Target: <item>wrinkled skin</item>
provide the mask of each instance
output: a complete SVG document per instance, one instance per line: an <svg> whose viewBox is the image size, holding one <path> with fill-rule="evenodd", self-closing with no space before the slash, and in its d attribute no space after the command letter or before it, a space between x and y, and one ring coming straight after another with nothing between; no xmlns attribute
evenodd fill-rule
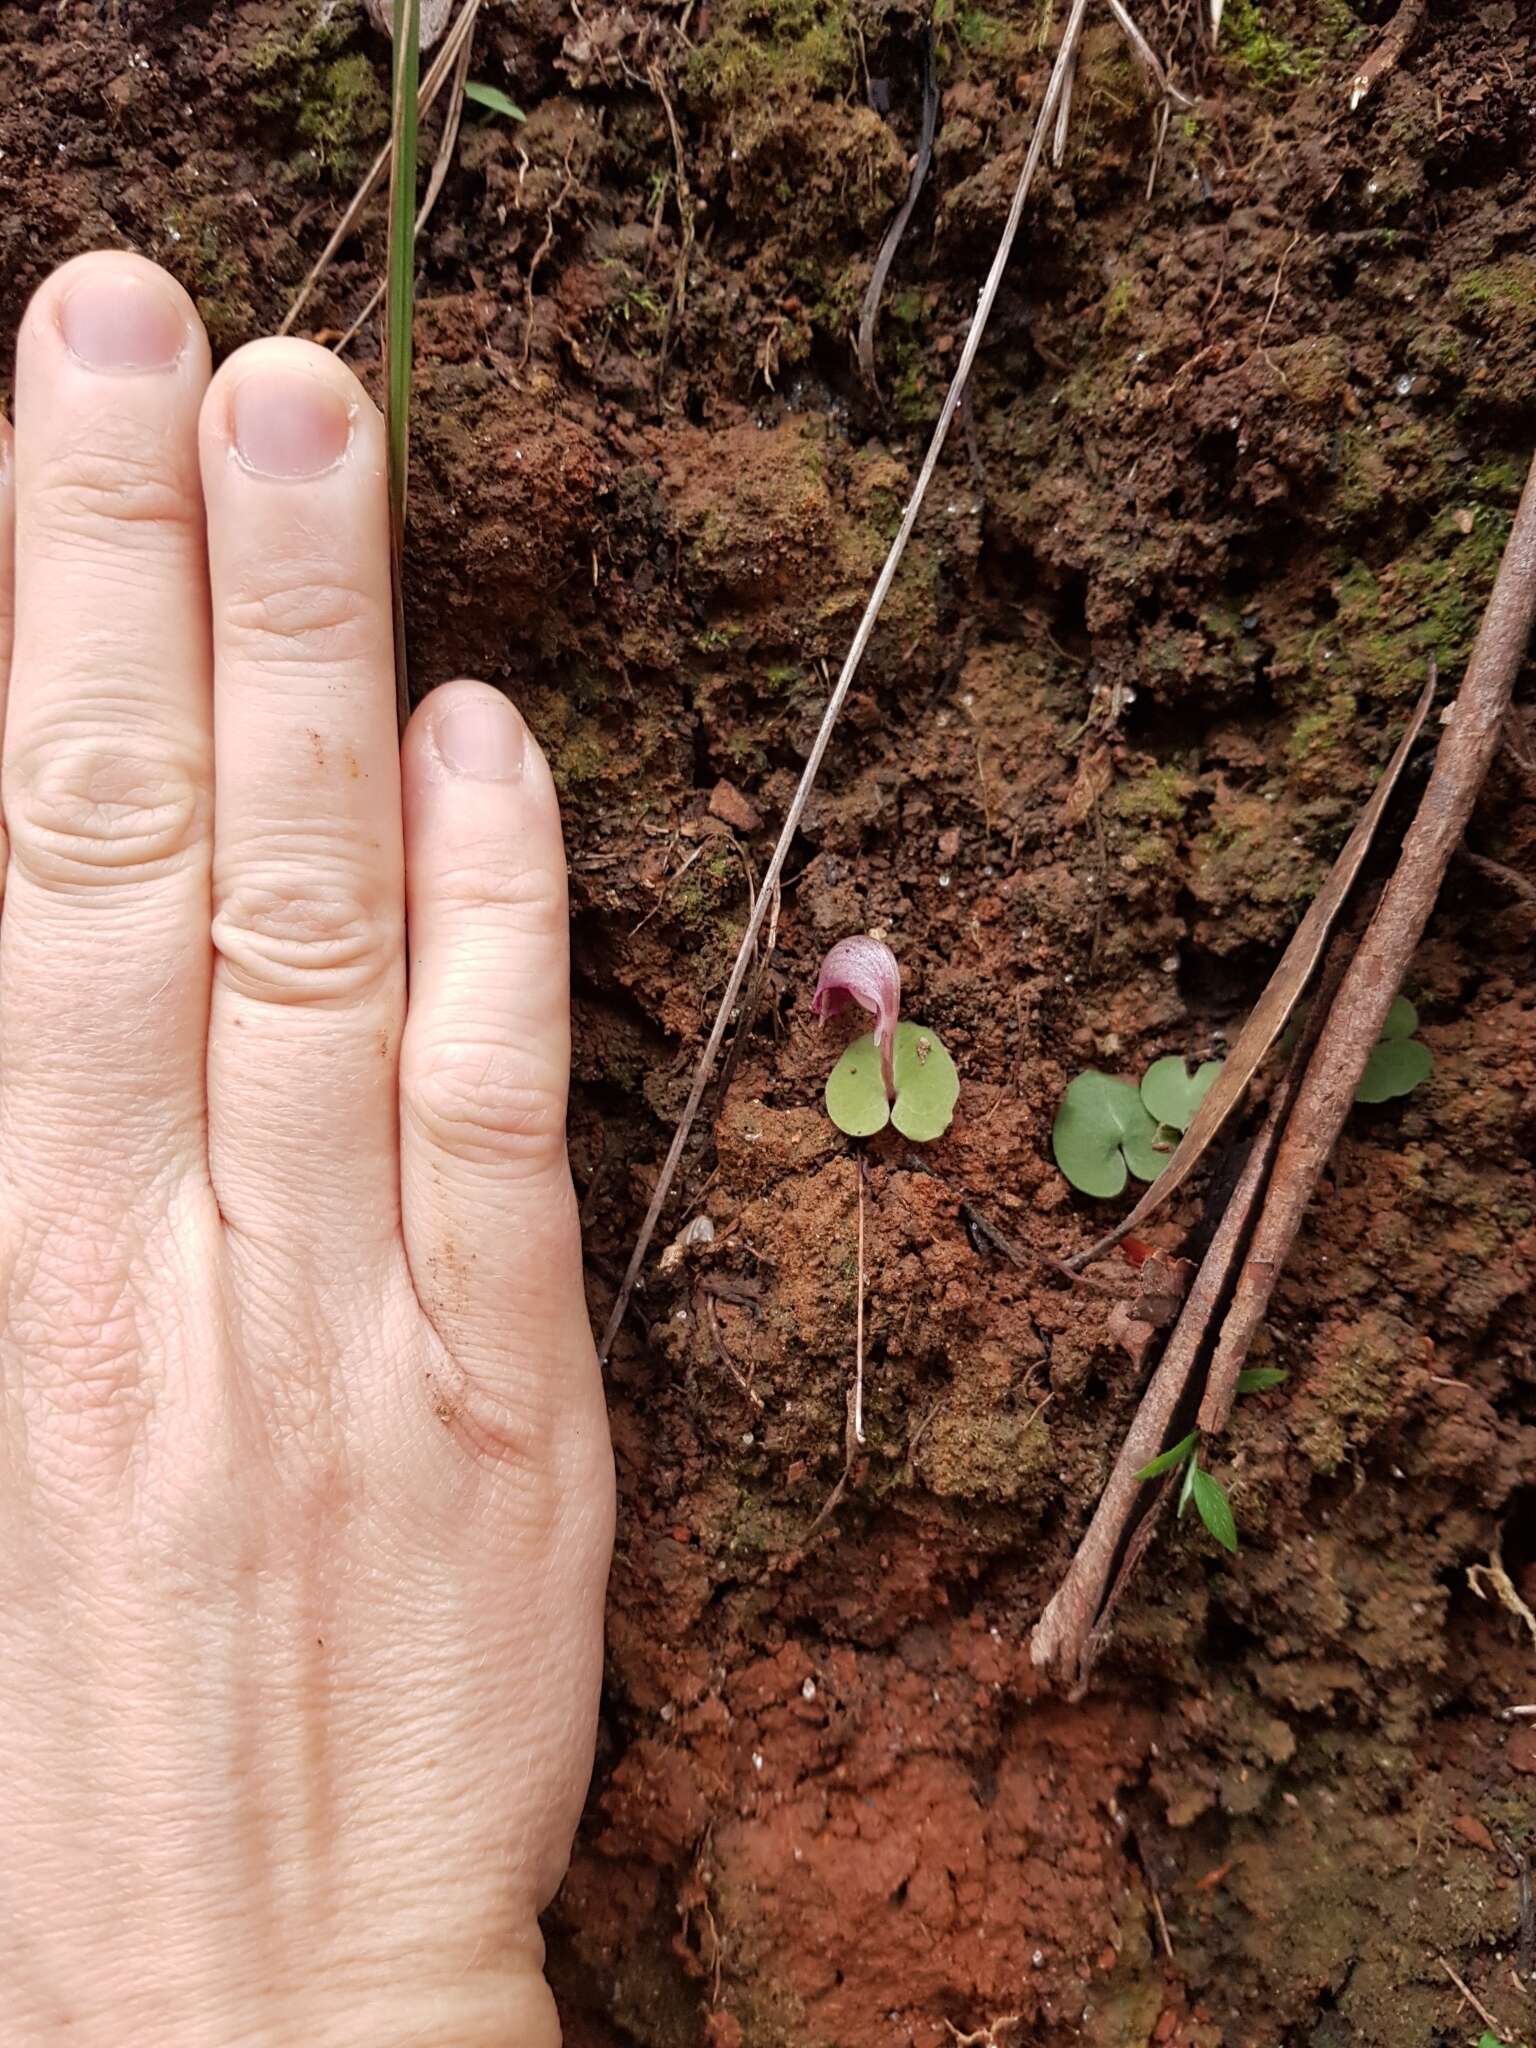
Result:
<svg viewBox="0 0 1536 2048"><path fill-rule="evenodd" d="M509 702L477 683L446 684L395 737L383 428L362 388L329 353L297 341L256 342L211 375L204 332L182 290L147 262L118 252L80 258L50 279L20 322L15 438L0 468L0 657L14 616L2 782L9 851L0 941L0 1818L0 2005L7 2048L323 2048L556 2042L536 1918L560 1878L591 1764L612 1475L565 1152L567 920L558 810L547 766Z"/></svg>

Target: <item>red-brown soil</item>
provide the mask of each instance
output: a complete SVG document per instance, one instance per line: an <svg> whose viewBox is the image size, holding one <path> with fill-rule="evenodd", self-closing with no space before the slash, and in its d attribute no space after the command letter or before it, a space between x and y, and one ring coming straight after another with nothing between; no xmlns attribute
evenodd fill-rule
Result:
<svg viewBox="0 0 1536 2048"><path fill-rule="evenodd" d="M1536 10L1517 0L1438 0L1401 66L1353 113L1347 83L1392 10L1380 0L1229 0L1220 54L1200 42L1195 0L1139 0L1144 26L1198 102L1165 133L1105 12L1092 15L1065 163L1043 177L957 432L796 845L765 1002L722 1101L712 1096L657 1247L707 1212L714 1245L662 1273L654 1259L609 1369L622 1501L601 1754L587 1819L549 1937L572 2048L998 2048L1083 2040L1103 2048L1427 2048L1479 2038L1447 1961L1518 2041L1531 2035L1519 1872L1536 1839L1536 1729L1498 1716L1536 1698L1536 1640L1467 1576L1500 1546L1514 1588L1536 1605L1532 777L1502 757L1468 843L1517 879L1458 863L1408 982L1437 1066L1413 1096L1353 1115L1267 1328L1284 1387L1243 1401L1220 1456L1243 1546L1231 1560L1186 1522L1153 1549L1085 1700L1054 1697L1030 1668L1027 1637L1083 1529L1145 1378L1107 1334L1105 1296L1006 1260L966 1222L970 1203L1026 1249L1074 1249L1116 1212L1072 1195L1049 1156L1053 1106L1073 1072L1220 1048L1253 1000L1390 748L1431 657L1460 674L1536 431ZM604 1318L800 760L904 502L1016 178L1063 9L1044 0L934 11L941 108L933 171L887 285L870 394L850 346L865 283L917 143L927 9L902 0L721 0L655 9L490 0L473 67L527 109L526 125L473 114L423 248L409 623L416 683L476 671L514 690L549 748L567 802L577 927L576 1173L587 1203L593 1316ZM386 50L357 14L305 0L0 4L0 258L11 316L49 265L83 246L131 241L184 278L222 350L275 325L384 130ZM915 1166L892 1138L868 1147L868 1444L835 1508L855 1313L856 1162L818 1107L836 1041L809 1016L816 959L834 937L873 926L900 952L913 1015L942 1032L965 1078L956 1127ZM305 331L334 338L367 298L382 252L376 209L309 307ZM1198 1192L1154 1233L1171 1245L1199 1214Z"/></svg>

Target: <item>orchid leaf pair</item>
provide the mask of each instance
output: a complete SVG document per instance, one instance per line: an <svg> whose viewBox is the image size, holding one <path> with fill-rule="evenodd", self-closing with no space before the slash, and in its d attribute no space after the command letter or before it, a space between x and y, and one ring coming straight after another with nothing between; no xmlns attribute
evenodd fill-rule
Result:
<svg viewBox="0 0 1536 2048"><path fill-rule="evenodd" d="M1206 1061L1193 1070L1176 1054L1154 1061L1138 1085L1091 1071L1077 1076L1065 1090L1052 1133L1053 1156L1066 1178L1082 1192L1103 1200L1120 1195L1130 1175L1147 1182L1156 1179L1222 1069L1222 1061ZM1419 1016L1413 1004L1400 995L1392 1005L1355 1093L1356 1103L1379 1104L1408 1094L1433 1072L1433 1055L1415 1035Z"/></svg>
<svg viewBox="0 0 1536 2048"><path fill-rule="evenodd" d="M826 1111L835 1125L852 1137L872 1136L890 1124L913 1142L930 1142L948 1130L959 1091L958 1075L950 1055L932 1029L900 1020L901 974L893 952L882 941L862 935L837 942L822 962L812 1006L815 1014L824 1020L855 1004L875 1016L875 1029L852 1042L844 1051L826 1082Z"/></svg>
<svg viewBox="0 0 1536 2048"><path fill-rule="evenodd" d="M1184 1060L1176 1056L1157 1060L1138 1085L1093 1071L1077 1076L1065 1091L1052 1133L1053 1152L1061 1172L1080 1191L1105 1200L1120 1194L1131 1174L1144 1181L1154 1180L1168 1162L1176 1135L1185 1130L1221 1069L1221 1062L1208 1061L1191 1074Z"/></svg>

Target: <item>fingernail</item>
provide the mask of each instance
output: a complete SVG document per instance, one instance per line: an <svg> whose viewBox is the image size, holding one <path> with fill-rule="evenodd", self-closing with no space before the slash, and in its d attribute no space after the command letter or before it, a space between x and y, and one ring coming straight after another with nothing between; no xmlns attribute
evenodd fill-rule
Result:
<svg viewBox="0 0 1536 2048"><path fill-rule="evenodd" d="M189 332L184 310L167 282L136 275L90 275L66 294L59 307L59 325L66 345L78 361L92 370L118 372L164 370L174 367L186 347Z"/></svg>
<svg viewBox="0 0 1536 2048"><path fill-rule="evenodd" d="M300 372L271 368L252 372L235 390L232 402L232 425L235 450L247 468L262 476L287 480L311 478L335 467L345 456L352 436L352 409L339 393L316 377Z"/></svg>
<svg viewBox="0 0 1536 2048"><path fill-rule="evenodd" d="M479 694L455 697L433 719L433 735L437 752L450 771L483 781L512 781L519 777L523 768L525 731L521 717L508 702Z"/></svg>

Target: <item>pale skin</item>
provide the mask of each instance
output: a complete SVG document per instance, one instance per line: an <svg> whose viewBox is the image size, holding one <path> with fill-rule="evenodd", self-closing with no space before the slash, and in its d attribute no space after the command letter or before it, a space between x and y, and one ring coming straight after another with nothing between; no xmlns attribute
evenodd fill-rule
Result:
<svg viewBox="0 0 1536 2048"><path fill-rule="evenodd" d="M358 382L330 353L297 340L257 341L210 374L207 342L190 299L154 265L117 251L75 259L44 284L20 323L14 435L0 427L0 675L8 671L1 795L9 840L0 950L0 2024L6 2048L545 2048L559 2041L536 1919L563 1873L592 1762L613 1478L565 1149L568 929L560 819L548 766L507 698L472 681L434 690L396 740L382 422Z"/></svg>

